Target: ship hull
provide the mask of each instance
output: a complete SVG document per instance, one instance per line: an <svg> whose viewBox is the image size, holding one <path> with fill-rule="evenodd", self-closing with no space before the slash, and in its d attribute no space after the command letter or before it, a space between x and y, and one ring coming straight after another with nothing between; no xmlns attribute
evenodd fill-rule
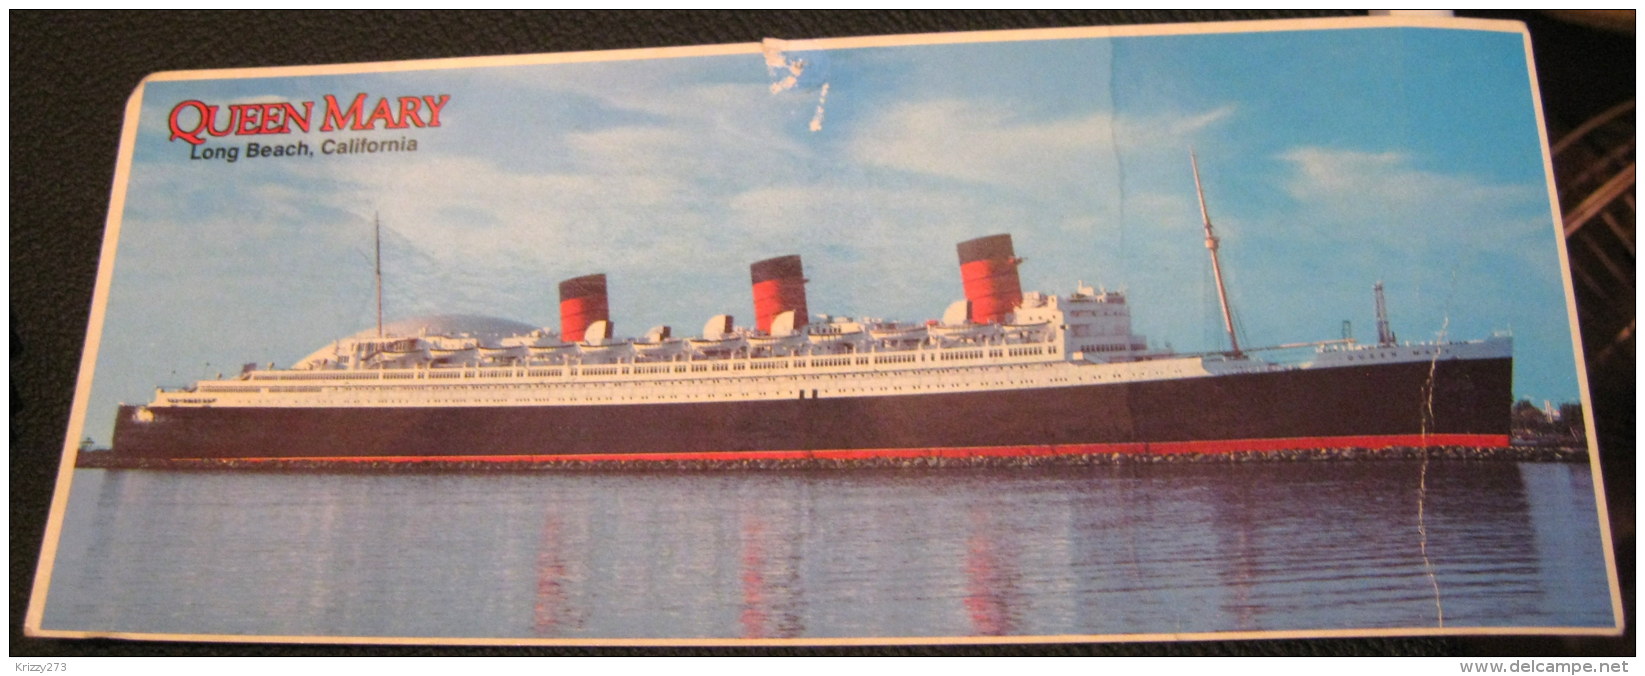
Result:
<svg viewBox="0 0 1645 676"><path fill-rule="evenodd" d="M119 461L257 459L451 461L463 462L826 458L1107 453L1205 453L1322 448L1375 448L1393 446L1500 446L1508 444L1512 359L1498 358L1327 368L1083 386L870 397L797 397L783 400L586 406L340 407L120 407L111 454Z"/></svg>

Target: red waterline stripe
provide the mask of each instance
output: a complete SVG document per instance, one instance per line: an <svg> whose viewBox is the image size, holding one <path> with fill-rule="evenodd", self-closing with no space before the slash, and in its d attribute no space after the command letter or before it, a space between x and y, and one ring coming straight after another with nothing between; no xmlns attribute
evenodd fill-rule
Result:
<svg viewBox="0 0 1645 676"><path fill-rule="evenodd" d="M1315 449L1418 447L1431 446L1502 447L1509 446L1508 435L1472 434L1418 434L1167 442L926 448L851 449L806 451L732 451L722 452L535 455L342 456L306 457L263 457L177 460L205 462L228 461L252 463L302 461L317 462L468 463L634 462L780 460L826 459L831 460L857 460L883 458L908 458L1033 457L1105 454L1208 454Z"/></svg>

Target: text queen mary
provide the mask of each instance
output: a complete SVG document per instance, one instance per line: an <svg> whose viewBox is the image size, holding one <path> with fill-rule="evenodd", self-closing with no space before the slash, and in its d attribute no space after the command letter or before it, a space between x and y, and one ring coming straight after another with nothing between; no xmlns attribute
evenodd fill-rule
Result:
<svg viewBox="0 0 1645 676"><path fill-rule="evenodd" d="M194 145L204 144L207 137L289 134L294 127L305 133L310 132L314 124L315 101L230 104L223 106L190 99L180 102L171 110L168 120L171 141L181 140ZM367 110L368 94L358 93L346 107L333 94L323 96L323 110L318 130L322 132L439 127L441 114L451 97L447 94L396 97L382 96ZM395 150L415 150L413 141ZM339 148L353 144L353 140L335 144Z"/></svg>

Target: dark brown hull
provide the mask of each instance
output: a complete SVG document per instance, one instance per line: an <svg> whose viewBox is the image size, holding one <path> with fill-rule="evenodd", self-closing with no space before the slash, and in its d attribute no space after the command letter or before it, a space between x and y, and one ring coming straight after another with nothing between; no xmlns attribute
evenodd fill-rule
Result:
<svg viewBox="0 0 1645 676"><path fill-rule="evenodd" d="M1513 374L1511 358L1441 361L1431 371L1428 363L1390 364L1089 386L850 398L799 398L767 401L575 406L332 408L153 407L151 420L139 420L137 407L121 406L111 454L119 460L256 459L547 460L651 459L677 460L815 457L1022 455L1121 452L1165 453L1429 445L1506 446Z"/></svg>

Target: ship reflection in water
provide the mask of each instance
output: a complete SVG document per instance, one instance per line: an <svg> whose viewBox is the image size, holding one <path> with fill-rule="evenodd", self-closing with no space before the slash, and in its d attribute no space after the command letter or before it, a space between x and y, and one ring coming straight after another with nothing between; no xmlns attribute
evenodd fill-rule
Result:
<svg viewBox="0 0 1645 676"><path fill-rule="evenodd" d="M209 634L563 638L694 637L737 638L1111 634L1415 627L1447 626L1610 626L1612 619L1588 469L1577 464L1430 463L1424 512L1433 580L1423 559L1417 527L1417 462L1379 462L1129 465L1088 468L926 471L405 474L207 473L78 469L44 620L47 629Z"/></svg>
<svg viewBox="0 0 1645 676"><path fill-rule="evenodd" d="M740 542L741 558L742 605L739 620L742 638L793 638L805 635L801 612L803 606L802 587L796 578L797 570L794 544L770 533L763 518L755 514L744 513ZM786 530L779 535L792 534Z"/></svg>
<svg viewBox="0 0 1645 676"><path fill-rule="evenodd" d="M568 588L570 584L566 561L568 554L564 550L561 534L562 526L560 517L551 514L546 519L542 529L542 537L537 559L537 575L536 600L533 609L533 636L554 636L564 630L574 629L580 622L575 608L568 603Z"/></svg>
<svg viewBox="0 0 1645 676"><path fill-rule="evenodd" d="M1017 573L1011 551L1000 546L1001 533L990 512L980 506L973 506L967 511L972 532L968 538L964 566L967 582L964 603L971 625L971 634L990 636L1013 635L1020 619L1015 615L1020 603L1016 589Z"/></svg>

